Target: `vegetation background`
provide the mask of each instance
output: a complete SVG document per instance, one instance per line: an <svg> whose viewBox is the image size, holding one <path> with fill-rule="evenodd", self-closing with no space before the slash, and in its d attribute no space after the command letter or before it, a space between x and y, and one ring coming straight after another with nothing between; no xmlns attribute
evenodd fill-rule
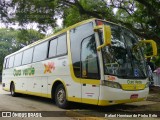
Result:
<svg viewBox="0 0 160 120"><path fill-rule="evenodd" d="M93 18L98 18L117 23L126 27L132 30L141 39L153 39L157 43L158 47L158 56L153 59L156 65L156 66L160 66L160 24L160 0L0 0L0 21L5 24L7 28L0 29L0 74L2 70L4 56L5 56L37 40L46 37L42 32L47 32L49 27L54 29L55 32L81 21L86 19ZM33 23L37 23L38 32L34 30L23 27L28 24L32 24ZM58 18L62 20L62 27L58 27L57 22ZM20 29L16 29L12 27L13 24L17 24L22 27Z"/></svg>

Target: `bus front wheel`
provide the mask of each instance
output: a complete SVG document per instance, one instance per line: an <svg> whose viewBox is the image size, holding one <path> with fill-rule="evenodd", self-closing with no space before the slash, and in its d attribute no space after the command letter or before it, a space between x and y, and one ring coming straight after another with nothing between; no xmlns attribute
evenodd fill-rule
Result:
<svg viewBox="0 0 160 120"><path fill-rule="evenodd" d="M67 108L68 106L68 101L66 99L66 92L64 86L61 84L59 84L56 89L55 94L55 101L57 106L61 108Z"/></svg>

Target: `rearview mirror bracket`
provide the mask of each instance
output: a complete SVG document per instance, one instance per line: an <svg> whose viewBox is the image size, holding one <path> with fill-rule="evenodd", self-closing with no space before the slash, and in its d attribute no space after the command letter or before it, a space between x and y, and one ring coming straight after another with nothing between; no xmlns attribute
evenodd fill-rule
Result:
<svg viewBox="0 0 160 120"><path fill-rule="evenodd" d="M98 25L100 26L95 26L94 29L95 33L96 32L100 29L104 30L103 31L103 44L97 47L98 52L101 48L102 48L106 46L112 45L111 44L111 30L110 26L104 25Z"/></svg>

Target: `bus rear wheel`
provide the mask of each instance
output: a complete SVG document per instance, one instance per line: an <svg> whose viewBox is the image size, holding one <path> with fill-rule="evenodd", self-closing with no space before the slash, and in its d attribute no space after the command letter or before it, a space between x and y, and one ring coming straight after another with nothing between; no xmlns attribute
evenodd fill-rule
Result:
<svg viewBox="0 0 160 120"><path fill-rule="evenodd" d="M11 86L10 91L12 96L15 97L17 95L15 91L15 87L14 83L11 83Z"/></svg>
<svg viewBox="0 0 160 120"><path fill-rule="evenodd" d="M55 101L57 106L61 108L68 108L68 104L69 104L66 98L66 92L64 86L61 84L57 86L55 93Z"/></svg>

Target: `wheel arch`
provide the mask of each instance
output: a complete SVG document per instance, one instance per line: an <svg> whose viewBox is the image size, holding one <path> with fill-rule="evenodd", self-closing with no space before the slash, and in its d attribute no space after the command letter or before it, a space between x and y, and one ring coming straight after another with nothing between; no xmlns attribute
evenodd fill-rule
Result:
<svg viewBox="0 0 160 120"><path fill-rule="evenodd" d="M68 101L68 94L65 82L64 81L60 79L56 79L53 83L52 85L51 94L51 98L54 99L55 97L55 92L58 85L62 84L64 87L66 94L66 98Z"/></svg>
<svg viewBox="0 0 160 120"><path fill-rule="evenodd" d="M9 89L11 92L11 85L14 84L15 86L15 82L12 80L10 83L10 89Z"/></svg>

